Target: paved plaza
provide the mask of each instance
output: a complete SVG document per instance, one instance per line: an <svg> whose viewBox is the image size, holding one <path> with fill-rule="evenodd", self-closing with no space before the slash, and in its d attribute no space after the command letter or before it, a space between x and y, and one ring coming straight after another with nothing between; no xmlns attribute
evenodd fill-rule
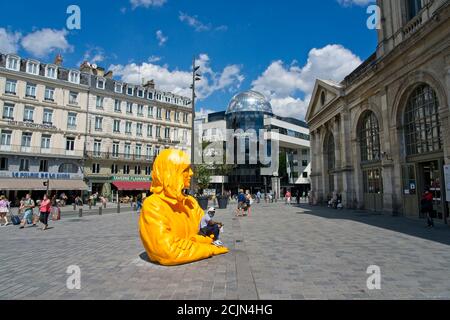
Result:
<svg viewBox="0 0 450 320"><path fill-rule="evenodd" d="M229 254L187 265L172 267L163 267L149 262L138 235L138 214L129 212L84 216L63 216L62 221L50 223L51 230L44 232L32 227L21 230L14 226L0 227L0 273L2 277L0 284L0 299L229 299L450 299L450 227L438 224L435 229L426 229L424 221L380 215L359 211L340 211L304 205L288 207L284 203L256 204L250 217L235 218L232 209L218 210L216 219L225 222L225 232L222 239L231 250ZM66 288L67 268L75 264L81 268L81 290L70 290ZM371 264L381 268L381 290L368 290L366 283L369 276L366 271Z"/></svg>

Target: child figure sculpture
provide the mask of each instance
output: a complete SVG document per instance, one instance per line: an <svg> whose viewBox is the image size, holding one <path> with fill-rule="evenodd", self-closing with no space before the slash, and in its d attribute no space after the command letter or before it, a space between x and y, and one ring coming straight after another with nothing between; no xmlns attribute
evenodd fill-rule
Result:
<svg viewBox="0 0 450 320"><path fill-rule="evenodd" d="M140 217L140 236L150 260L159 264L169 266L184 264L208 258L213 256L228 253L228 249L224 247L217 247L212 244L213 239L199 235L199 226L204 213L194 198L184 194L183 190L189 188L193 173L190 167L190 160L186 153L180 150L164 150L156 159L153 167L151 191L153 195L145 200Z"/></svg>

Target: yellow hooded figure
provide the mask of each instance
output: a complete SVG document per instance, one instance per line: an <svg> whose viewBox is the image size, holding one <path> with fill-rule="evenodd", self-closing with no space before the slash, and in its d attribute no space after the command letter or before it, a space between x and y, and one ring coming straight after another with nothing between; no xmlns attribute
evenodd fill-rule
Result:
<svg viewBox="0 0 450 320"><path fill-rule="evenodd" d="M143 244L150 259L162 265L170 266L188 263L208 258L212 256L227 253L229 249L222 247L217 247L212 244L212 239L198 235L200 223L204 213L194 198L184 194L183 190L190 187L190 181L193 174L187 154L179 150L164 150L157 158L153 166L151 191L153 195L146 199L143 205L140 218L140 234Z"/></svg>

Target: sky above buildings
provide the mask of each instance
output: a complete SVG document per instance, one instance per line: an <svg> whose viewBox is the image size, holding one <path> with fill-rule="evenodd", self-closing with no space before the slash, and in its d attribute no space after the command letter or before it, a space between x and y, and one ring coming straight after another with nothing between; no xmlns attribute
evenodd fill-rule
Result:
<svg viewBox="0 0 450 320"><path fill-rule="evenodd" d="M256 89L269 97L276 114L304 119L316 77L340 81L376 50L376 30L368 30L366 22L370 15L365 11L372 0L281 0L275 1L249 0L114 0L40 1L16 0L4 3L0 15L0 51L4 53L17 53L24 57L36 58L44 62L52 62L56 53L62 53L65 67L77 68L85 59L114 72L115 78L125 81L135 83L154 79L159 89L190 96L191 71L192 57L197 56L203 78L198 84L198 100L197 108L200 113L225 110L233 95L243 90ZM81 29L70 29L66 20L72 15L67 13L69 5L77 5L81 12Z"/></svg>

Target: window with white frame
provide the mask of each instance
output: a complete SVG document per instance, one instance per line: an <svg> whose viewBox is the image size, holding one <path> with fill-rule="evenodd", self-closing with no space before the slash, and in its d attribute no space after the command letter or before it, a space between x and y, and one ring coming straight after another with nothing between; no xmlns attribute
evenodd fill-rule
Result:
<svg viewBox="0 0 450 320"><path fill-rule="evenodd" d="M115 102L114 107L114 111L118 113L121 113L121 101L116 99Z"/></svg>
<svg viewBox="0 0 450 320"><path fill-rule="evenodd" d="M158 126L156 128L156 136L157 138L161 138L161 128L162 127Z"/></svg>
<svg viewBox="0 0 450 320"><path fill-rule="evenodd" d="M151 176L152 174L151 168L150 166L146 166L145 169L145 175L147 176Z"/></svg>
<svg viewBox="0 0 450 320"><path fill-rule="evenodd" d="M125 175L129 175L130 173L130 166L128 165L124 165L123 168L123 174Z"/></svg>
<svg viewBox="0 0 450 320"><path fill-rule="evenodd" d="M8 159L7 157L1 157L0 160L0 171L7 171L9 170Z"/></svg>
<svg viewBox="0 0 450 320"><path fill-rule="evenodd" d="M51 135L42 135L41 140L41 149L50 149L51 143Z"/></svg>
<svg viewBox="0 0 450 320"><path fill-rule="evenodd" d="M119 156L119 152L120 144L117 142L113 142L112 151L112 156L116 158L120 157Z"/></svg>
<svg viewBox="0 0 450 320"><path fill-rule="evenodd" d="M29 147L31 146L32 134L31 132L25 132L22 134L21 145L23 147Z"/></svg>
<svg viewBox="0 0 450 320"><path fill-rule="evenodd" d="M69 94L69 104L74 105L78 105L78 95L80 95L76 92L71 91Z"/></svg>
<svg viewBox="0 0 450 320"><path fill-rule="evenodd" d="M162 109L158 107L157 110L157 119L162 119Z"/></svg>
<svg viewBox="0 0 450 320"><path fill-rule="evenodd" d="M95 131L102 131L103 129L103 118L101 117L95 117Z"/></svg>
<svg viewBox="0 0 450 320"><path fill-rule="evenodd" d="M8 56L7 59L6 64L6 68L10 70L17 71L19 71L20 67L20 59L16 56Z"/></svg>
<svg viewBox="0 0 450 320"><path fill-rule="evenodd" d="M45 159L41 160L40 161L39 168L39 172L47 172L49 171L48 160L43 160Z"/></svg>
<svg viewBox="0 0 450 320"><path fill-rule="evenodd" d="M136 135L138 136L142 136L143 134L143 124L141 123L137 123L136 126Z"/></svg>
<svg viewBox="0 0 450 320"><path fill-rule="evenodd" d="M4 104L3 109L3 119L8 120L14 120L14 105L10 104Z"/></svg>
<svg viewBox="0 0 450 320"><path fill-rule="evenodd" d="M131 145L130 143L126 143L124 147L124 152L125 158L129 159L131 156Z"/></svg>
<svg viewBox="0 0 450 320"><path fill-rule="evenodd" d="M148 118L153 118L153 106L148 106Z"/></svg>
<svg viewBox="0 0 450 320"><path fill-rule="evenodd" d="M112 164L111 167L111 174L118 174L119 171L118 166L117 164Z"/></svg>
<svg viewBox="0 0 450 320"><path fill-rule="evenodd" d="M162 99L162 95L160 93L156 93L155 96L156 99L161 101Z"/></svg>
<svg viewBox="0 0 450 320"><path fill-rule="evenodd" d="M101 90L105 89L105 84L106 82L104 78L97 78L97 88L99 89L103 89Z"/></svg>
<svg viewBox="0 0 450 320"><path fill-rule="evenodd" d="M75 113L69 112L68 115L68 124L67 122L68 129L76 129L77 125L76 121L77 119L77 114Z"/></svg>
<svg viewBox="0 0 450 320"><path fill-rule="evenodd" d="M36 85L31 83L27 83L26 88L26 97L31 98L36 98Z"/></svg>
<svg viewBox="0 0 450 320"><path fill-rule="evenodd" d="M147 97L149 100L153 100L153 92L151 92L149 91L147 95Z"/></svg>
<svg viewBox="0 0 450 320"><path fill-rule="evenodd" d="M147 145L146 150L146 159L149 160L151 159L152 155L152 147L151 145Z"/></svg>
<svg viewBox="0 0 450 320"><path fill-rule="evenodd" d="M145 94L144 90L142 89L138 89L137 93L138 97L143 98L144 98Z"/></svg>
<svg viewBox="0 0 450 320"><path fill-rule="evenodd" d="M136 159L139 159L142 155L142 145L140 144L136 144L135 149L135 153Z"/></svg>
<svg viewBox="0 0 450 320"><path fill-rule="evenodd" d="M165 128L165 139L170 139L170 128Z"/></svg>
<svg viewBox="0 0 450 320"><path fill-rule="evenodd" d="M129 102L127 102L126 112L129 114L132 114L133 112L133 103Z"/></svg>
<svg viewBox="0 0 450 320"><path fill-rule="evenodd" d="M80 73L77 71L71 70L69 73L69 82L76 84L79 84L80 82Z"/></svg>
<svg viewBox="0 0 450 320"><path fill-rule="evenodd" d="M5 93L7 94L16 95L17 87L17 82L16 80L12 80L8 79L6 80Z"/></svg>
<svg viewBox="0 0 450 320"><path fill-rule="evenodd" d="M120 120L114 120L113 131L115 133L120 133Z"/></svg>
<svg viewBox="0 0 450 320"><path fill-rule="evenodd" d="M179 137L179 130L180 129L176 128L174 130L174 140L177 141L178 141Z"/></svg>
<svg viewBox="0 0 450 320"><path fill-rule="evenodd" d="M20 162L19 171L22 172L28 172L29 170L29 159L22 158L21 160L20 158Z"/></svg>
<svg viewBox="0 0 450 320"><path fill-rule="evenodd" d="M94 163L92 169L92 173L95 174L99 174L100 172L100 164L96 163Z"/></svg>
<svg viewBox="0 0 450 320"><path fill-rule="evenodd" d="M152 137L153 135L153 125L149 124L147 126L147 137Z"/></svg>
<svg viewBox="0 0 450 320"><path fill-rule="evenodd" d="M56 79L57 77L57 67L53 66L46 66L46 69L45 76L52 79Z"/></svg>
<svg viewBox="0 0 450 320"><path fill-rule="evenodd" d="M34 122L34 107L33 107L28 106L24 108L24 116L23 121L26 122Z"/></svg>
<svg viewBox="0 0 450 320"><path fill-rule="evenodd" d="M98 96L97 95L96 102L96 108L99 109L103 109L104 101L104 97Z"/></svg>
<svg viewBox="0 0 450 320"><path fill-rule="evenodd" d="M135 175L141 175L142 171L141 172L141 167L142 166L139 165L135 166Z"/></svg>
<svg viewBox="0 0 450 320"><path fill-rule="evenodd" d="M132 132L132 122L126 122L125 127L125 133L127 134L131 134Z"/></svg>
<svg viewBox="0 0 450 320"><path fill-rule="evenodd" d="M184 123L188 123L188 113L184 113L183 116L183 121Z"/></svg>
<svg viewBox="0 0 450 320"><path fill-rule="evenodd" d="M137 115L139 116L143 116L144 114L144 106L139 104L137 107Z"/></svg>
<svg viewBox="0 0 450 320"><path fill-rule="evenodd" d="M101 156L101 140L95 140L94 143L94 156L99 157Z"/></svg>
<svg viewBox="0 0 450 320"><path fill-rule="evenodd" d="M66 140L66 151L74 151L75 142L75 138L71 137L67 137Z"/></svg>
<svg viewBox="0 0 450 320"><path fill-rule="evenodd" d="M166 110L166 120L170 121L171 119L171 111L170 110Z"/></svg>
<svg viewBox="0 0 450 320"><path fill-rule="evenodd" d="M183 130L183 141L187 141L188 137L188 134L187 130Z"/></svg>
<svg viewBox="0 0 450 320"><path fill-rule="evenodd" d="M12 131L8 130L2 130L1 133L0 145L3 146L9 146L11 145L12 135Z"/></svg>
<svg viewBox="0 0 450 320"><path fill-rule="evenodd" d="M53 116L53 110L49 109L44 109L43 118L43 124L50 125L52 125L53 121L52 122Z"/></svg>
<svg viewBox="0 0 450 320"><path fill-rule="evenodd" d="M55 90L54 88L46 87L45 92L44 99L47 101L54 101L54 96Z"/></svg>
<svg viewBox="0 0 450 320"><path fill-rule="evenodd" d="M37 75L39 74L39 63L37 62L32 61L28 61L27 64L26 68L26 72L30 74Z"/></svg>
<svg viewBox="0 0 450 320"><path fill-rule="evenodd" d="M134 94L134 87L130 86L128 86L127 89L127 95L133 96Z"/></svg>
<svg viewBox="0 0 450 320"><path fill-rule="evenodd" d="M118 93L123 93L123 84L119 83L115 83L115 92Z"/></svg>
<svg viewBox="0 0 450 320"><path fill-rule="evenodd" d="M175 120L176 122L180 122L180 112L175 112Z"/></svg>

